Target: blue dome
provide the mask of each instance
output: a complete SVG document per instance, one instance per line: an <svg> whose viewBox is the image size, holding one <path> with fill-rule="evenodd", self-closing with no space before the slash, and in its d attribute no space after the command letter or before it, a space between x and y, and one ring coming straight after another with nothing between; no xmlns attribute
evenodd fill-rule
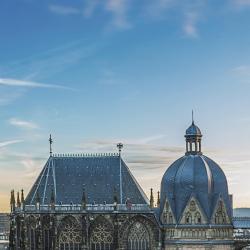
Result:
<svg viewBox="0 0 250 250"><path fill-rule="evenodd" d="M191 125L186 131L186 136L202 136L201 131L198 126L195 125L193 121Z"/></svg>
<svg viewBox="0 0 250 250"><path fill-rule="evenodd" d="M208 219L210 219L215 208L217 200L221 197L224 200L229 217L231 214L231 203L228 191L227 179L224 173L218 164L217 164L209 158L201 154L197 154L193 155L189 154L175 161L167 170L162 178L161 187L161 211L162 211L166 198L167 198L177 221L178 221L191 196L194 196L199 202Z"/></svg>

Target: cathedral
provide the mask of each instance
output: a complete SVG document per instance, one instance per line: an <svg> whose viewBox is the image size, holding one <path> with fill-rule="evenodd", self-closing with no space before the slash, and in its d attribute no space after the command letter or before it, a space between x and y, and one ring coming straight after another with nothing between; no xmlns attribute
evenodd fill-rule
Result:
<svg viewBox="0 0 250 250"><path fill-rule="evenodd" d="M193 122L185 132L186 148L186 153L166 169L161 181L161 187L156 206L152 192L149 200L124 161L121 156L122 143L117 145L119 150L119 154L87 155L57 155L51 154L40 174L25 198L23 192L15 194L13 189L10 202L11 207L10 246L10 250L165 250L198 249L202 250L215 249L227 250L234 249L232 217L232 197L228 192L227 180L221 168L212 160L204 155L201 150L202 132Z"/></svg>

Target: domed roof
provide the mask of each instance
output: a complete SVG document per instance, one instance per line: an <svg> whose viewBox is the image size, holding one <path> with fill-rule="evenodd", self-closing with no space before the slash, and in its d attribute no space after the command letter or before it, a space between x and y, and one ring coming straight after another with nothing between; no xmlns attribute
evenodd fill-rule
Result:
<svg viewBox="0 0 250 250"><path fill-rule="evenodd" d="M193 121L192 123L186 131L186 136L202 136L201 131L198 126L195 125Z"/></svg>
<svg viewBox="0 0 250 250"><path fill-rule="evenodd" d="M161 189L161 209L163 209L163 205L166 199L168 200L176 219L178 221L191 196L194 196L199 202L208 219L210 219L214 210L219 197L224 200L229 216L231 213L231 204L228 192L228 188L226 176L218 164L209 158L201 154L191 155L193 154L188 154L175 161L167 170L162 178Z"/></svg>

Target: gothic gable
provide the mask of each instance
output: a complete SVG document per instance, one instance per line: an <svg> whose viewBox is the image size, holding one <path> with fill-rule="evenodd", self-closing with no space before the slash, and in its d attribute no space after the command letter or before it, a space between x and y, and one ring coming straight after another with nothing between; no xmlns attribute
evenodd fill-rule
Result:
<svg viewBox="0 0 250 250"><path fill-rule="evenodd" d="M162 224L176 224L176 220L174 216L174 214L169 203L168 199L166 198L164 205L163 211L162 212L160 220L161 219Z"/></svg>
<svg viewBox="0 0 250 250"><path fill-rule="evenodd" d="M211 222L214 224L230 224L231 222L229 217L227 211L225 204L222 198L219 198L215 207L215 209L212 216Z"/></svg>
<svg viewBox="0 0 250 250"><path fill-rule="evenodd" d="M183 212L180 220L180 224L203 224L207 223L207 218L204 213L198 201L195 197L191 196Z"/></svg>

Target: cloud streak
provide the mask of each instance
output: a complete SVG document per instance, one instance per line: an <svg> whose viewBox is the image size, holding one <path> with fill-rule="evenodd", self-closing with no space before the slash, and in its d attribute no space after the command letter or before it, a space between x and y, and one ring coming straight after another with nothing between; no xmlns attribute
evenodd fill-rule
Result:
<svg viewBox="0 0 250 250"><path fill-rule="evenodd" d="M73 89L64 86L48 84L32 81L27 80L22 80L10 78L0 78L0 86L17 87L34 88L49 88L64 89L68 89L66 90Z"/></svg>
<svg viewBox="0 0 250 250"><path fill-rule="evenodd" d="M10 125L20 128L25 129L29 129L33 130L34 129L38 129L39 127L38 125L33 122L29 121L27 121L15 118L11 118L9 121Z"/></svg>
<svg viewBox="0 0 250 250"><path fill-rule="evenodd" d="M10 140L8 141L0 142L0 148L1 148L11 145L23 142L23 140Z"/></svg>
<svg viewBox="0 0 250 250"><path fill-rule="evenodd" d="M72 15L79 14L80 12L80 10L71 6L57 5L49 5L49 10L54 13L61 15Z"/></svg>

